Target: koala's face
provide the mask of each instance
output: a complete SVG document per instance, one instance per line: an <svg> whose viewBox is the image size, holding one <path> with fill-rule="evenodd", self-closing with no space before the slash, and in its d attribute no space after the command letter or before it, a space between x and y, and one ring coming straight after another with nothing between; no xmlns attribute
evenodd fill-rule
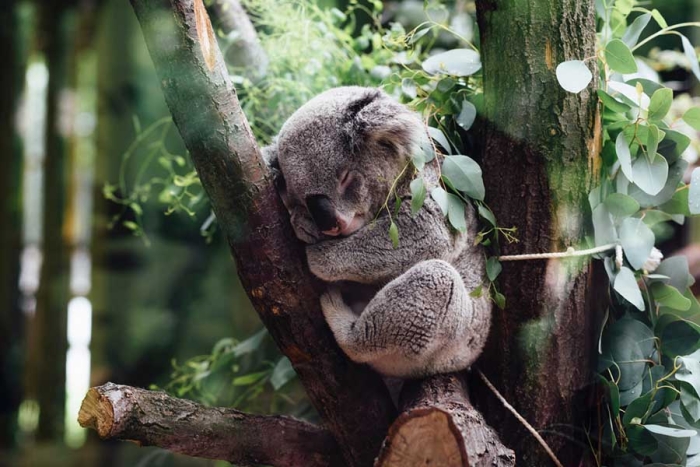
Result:
<svg viewBox="0 0 700 467"><path fill-rule="evenodd" d="M293 227L298 238L307 243L315 243L325 238L350 235L371 221L385 202L391 185L408 161L425 131L419 117L375 88L345 87L330 90L314 98L293 114L283 127L274 144L266 150L266 156L274 162L275 156L282 176L278 178L278 189L290 214Z"/></svg>

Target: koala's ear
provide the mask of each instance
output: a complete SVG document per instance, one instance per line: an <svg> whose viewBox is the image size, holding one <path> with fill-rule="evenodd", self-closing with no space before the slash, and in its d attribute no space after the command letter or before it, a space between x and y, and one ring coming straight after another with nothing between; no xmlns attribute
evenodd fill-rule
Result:
<svg viewBox="0 0 700 467"><path fill-rule="evenodd" d="M278 154L278 147L276 139L268 146L262 148L262 155L264 160L268 166L270 168L274 178L274 182L276 187L279 192L284 192L286 189L286 184L279 165Z"/></svg>
<svg viewBox="0 0 700 467"><path fill-rule="evenodd" d="M409 157L414 153L425 133L425 128L418 115L394 100L383 92L375 89L368 89L365 93L349 104L347 110L345 129L347 134L355 149L376 145L390 150L401 157Z"/></svg>

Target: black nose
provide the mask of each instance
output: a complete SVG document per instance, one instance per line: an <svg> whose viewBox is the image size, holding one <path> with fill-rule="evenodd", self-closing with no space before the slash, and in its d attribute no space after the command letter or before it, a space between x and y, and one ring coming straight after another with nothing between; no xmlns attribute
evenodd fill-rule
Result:
<svg viewBox="0 0 700 467"><path fill-rule="evenodd" d="M306 197L306 205L317 227L322 231L327 231L338 227L335 208L329 198L323 195L311 195Z"/></svg>

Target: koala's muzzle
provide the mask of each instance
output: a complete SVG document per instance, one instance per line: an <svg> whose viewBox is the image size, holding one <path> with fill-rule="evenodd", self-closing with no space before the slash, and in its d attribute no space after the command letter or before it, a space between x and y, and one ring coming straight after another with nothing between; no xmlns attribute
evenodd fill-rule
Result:
<svg viewBox="0 0 700 467"><path fill-rule="evenodd" d="M319 230L323 232L330 231L339 227L335 207L327 196L321 195L311 195L306 197L306 205L313 219Z"/></svg>

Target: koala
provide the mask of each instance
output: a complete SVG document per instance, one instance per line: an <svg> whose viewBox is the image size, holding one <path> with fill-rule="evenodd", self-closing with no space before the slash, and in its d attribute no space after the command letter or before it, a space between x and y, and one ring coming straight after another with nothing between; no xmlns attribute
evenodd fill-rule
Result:
<svg viewBox="0 0 700 467"><path fill-rule="evenodd" d="M466 211L468 230L460 233L449 226L438 204L429 195L415 216L411 215L409 184L412 178L411 156L428 137L425 127L418 115L375 88L340 87L322 93L297 110L285 123L272 144L263 150L265 158L276 173L276 186L289 213L295 234L306 246L308 265L312 273L327 283L327 289L321 298L321 306L326 320L342 350L354 361L367 364L385 376L405 379L457 371L467 368L475 361L484 346L491 320L491 303L485 293L476 298L469 294L485 281L485 258L481 247L474 244L477 223L473 207ZM428 190L437 185L439 177L437 161L426 165L423 174ZM403 200L397 213L393 213L394 197L390 199L391 212L383 208L395 182L396 194ZM395 249L388 233L392 218L399 231L399 245Z"/></svg>

